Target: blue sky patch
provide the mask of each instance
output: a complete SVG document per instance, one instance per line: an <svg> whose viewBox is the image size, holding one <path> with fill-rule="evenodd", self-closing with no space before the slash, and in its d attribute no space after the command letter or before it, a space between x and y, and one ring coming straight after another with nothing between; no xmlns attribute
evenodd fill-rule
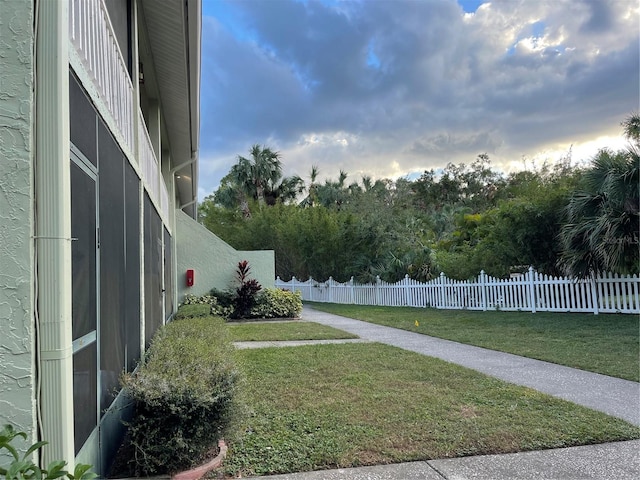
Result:
<svg viewBox="0 0 640 480"><path fill-rule="evenodd" d="M375 45L373 40L369 42L367 56L367 65L372 68L376 69L380 69L381 63L379 58L375 52Z"/></svg>
<svg viewBox="0 0 640 480"><path fill-rule="evenodd" d="M458 4L463 8L464 12L469 13L475 13L475 12L479 6L486 2L486 0L458 0Z"/></svg>

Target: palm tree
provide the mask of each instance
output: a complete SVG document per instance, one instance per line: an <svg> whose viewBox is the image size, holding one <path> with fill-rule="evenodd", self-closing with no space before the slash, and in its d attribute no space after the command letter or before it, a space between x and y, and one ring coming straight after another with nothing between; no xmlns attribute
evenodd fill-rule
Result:
<svg viewBox="0 0 640 480"><path fill-rule="evenodd" d="M367 175L363 175L362 178L363 189L366 193L367 192L371 189L373 184L371 176Z"/></svg>
<svg viewBox="0 0 640 480"><path fill-rule="evenodd" d="M314 206L317 201L317 193L318 185L315 183L319 173L319 169L317 165L312 165L311 170L309 175L310 179L310 184L308 188L308 195L300 202L299 206L304 207L310 207Z"/></svg>
<svg viewBox="0 0 640 480"><path fill-rule="evenodd" d="M237 163L233 165L230 171L221 181L221 185L214 195L215 202L227 208L239 207L245 217L252 217L248 201L253 200L257 201L261 209L264 204L273 205L278 201L294 200L298 194L304 190L304 182L299 176L282 177L282 164L280 160L280 154L268 148L255 144L250 148L250 159L238 155Z"/></svg>
<svg viewBox="0 0 640 480"><path fill-rule="evenodd" d="M265 191L274 187L277 181L282 178L282 164L280 160L280 154L267 147L261 147L255 143L250 150L251 160L239 155L237 164L233 166L231 172L238 184L242 186L248 194L258 201L259 205L264 205L265 201Z"/></svg>
<svg viewBox="0 0 640 480"><path fill-rule="evenodd" d="M640 117L636 114L629 117L623 124L625 128L625 135L630 142L627 150L612 152L605 149L600 151L593 160L592 168L586 171L583 178L583 190L576 192L570 200L566 210L567 222L561 229L560 236L563 248L561 263L567 272L579 277L586 277L599 272L608 271L620 273L637 273L640 269L639 261L640 213L640 137L639 133Z"/></svg>
<svg viewBox="0 0 640 480"><path fill-rule="evenodd" d="M278 201L285 202L296 200L297 196L303 192L305 188L303 179L296 175L289 177L285 177L281 179L279 184L271 185L269 187L265 192L265 200L267 205L274 206Z"/></svg>
<svg viewBox="0 0 640 480"><path fill-rule="evenodd" d="M640 143L640 113L633 113L621 124L624 129L624 134L629 140L637 145Z"/></svg>
<svg viewBox="0 0 640 480"><path fill-rule="evenodd" d="M338 185L341 188L343 188L345 183L346 178L348 177L348 173L341 169L339 172Z"/></svg>
<svg viewBox="0 0 640 480"><path fill-rule="evenodd" d="M344 171L340 169L338 180L334 181L327 179L323 185L318 185L316 191L318 203L327 208L333 208L340 210L342 205L346 202L350 192L349 188L345 184L348 174Z"/></svg>
<svg viewBox="0 0 640 480"><path fill-rule="evenodd" d="M235 171L232 169L226 176L222 178L219 188L211 196L215 204L231 209L238 206L242 212L244 217L250 217L251 215L248 199L248 195L247 191L242 184L238 182L238 178L241 172Z"/></svg>

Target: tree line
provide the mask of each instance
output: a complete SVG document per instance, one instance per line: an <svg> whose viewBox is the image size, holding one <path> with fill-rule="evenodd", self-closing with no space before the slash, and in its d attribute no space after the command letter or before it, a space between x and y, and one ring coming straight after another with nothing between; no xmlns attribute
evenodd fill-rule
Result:
<svg viewBox="0 0 640 480"><path fill-rule="evenodd" d="M584 167L571 167L570 154L557 163L503 175L493 169L488 155L482 153L470 164L448 164L440 173L430 169L416 179L372 179L369 175L353 181L344 170L334 179L318 182L319 168L313 166L307 183L299 176L283 177L281 156L269 148L253 145L249 158L239 156L217 190L199 205L199 219L208 229L239 250L275 250L276 274L287 281L290 277L347 280L353 275L360 282L369 282L379 276L386 281L394 282L406 276L423 281L436 277L442 270L449 278L464 279L475 277L482 269L491 276L504 277L532 266L544 274L586 277L597 272L639 273L640 115L632 114L621 124L629 146L619 151L603 149Z"/></svg>

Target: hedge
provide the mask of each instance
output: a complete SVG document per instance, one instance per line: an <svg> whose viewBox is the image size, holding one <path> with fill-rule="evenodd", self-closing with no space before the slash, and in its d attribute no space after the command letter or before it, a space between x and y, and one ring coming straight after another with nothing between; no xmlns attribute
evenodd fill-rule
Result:
<svg viewBox="0 0 640 480"><path fill-rule="evenodd" d="M143 362L135 373L123 375L122 384L135 403L136 414L129 426L129 437L134 453L130 463L135 475L147 475L178 471L194 466L204 459L220 438L233 437L236 426L241 419L244 409L240 399L241 375L233 360L233 347L227 336L227 332L222 319L217 317L177 320L161 328L154 338Z"/></svg>

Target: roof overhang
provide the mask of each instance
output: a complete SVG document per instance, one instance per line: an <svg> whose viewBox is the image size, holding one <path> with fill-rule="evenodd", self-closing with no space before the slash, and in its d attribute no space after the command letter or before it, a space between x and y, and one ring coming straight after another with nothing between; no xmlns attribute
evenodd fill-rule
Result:
<svg viewBox="0 0 640 480"><path fill-rule="evenodd" d="M141 0L149 44L154 65L156 81L171 153L171 169L176 178L176 195L179 208L183 206L186 213L196 219L197 209L197 192L199 133L200 119L201 27L202 19L201 0Z"/></svg>

